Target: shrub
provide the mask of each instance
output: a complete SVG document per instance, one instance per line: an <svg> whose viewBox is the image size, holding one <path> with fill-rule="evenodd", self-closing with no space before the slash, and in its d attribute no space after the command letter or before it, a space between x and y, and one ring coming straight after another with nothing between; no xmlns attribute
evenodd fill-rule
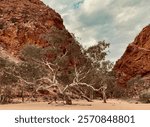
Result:
<svg viewBox="0 0 150 127"><path fill-rule="evenodd" d="M140 100L141 101L145 103L150 103L150 91L148 91L143 93L139 96Z"/></svg>
<svg viewBox="0 0 150 127"><path fill-rule="evenodd" d="M7 86L3 88L1 88L0 95L0 104L7 104L12 102L12 99L11 92L12 94L11 87Z"/></svg>

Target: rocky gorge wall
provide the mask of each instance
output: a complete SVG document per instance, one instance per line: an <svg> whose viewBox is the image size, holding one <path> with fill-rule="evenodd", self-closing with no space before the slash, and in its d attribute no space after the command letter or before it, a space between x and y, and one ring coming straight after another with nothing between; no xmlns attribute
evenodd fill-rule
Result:
<svg viewBox="0 0 150 127"><path fill-rule="evenodd" d="M116 72L117 81L121 86L125 86L127 81L134 77L138 75L145 76L149 75L150 73L150 25L149 25L144 28L143 29L135 39L132 43L129 44L123 55L116 63L114 67L114 71Z"/></svg>

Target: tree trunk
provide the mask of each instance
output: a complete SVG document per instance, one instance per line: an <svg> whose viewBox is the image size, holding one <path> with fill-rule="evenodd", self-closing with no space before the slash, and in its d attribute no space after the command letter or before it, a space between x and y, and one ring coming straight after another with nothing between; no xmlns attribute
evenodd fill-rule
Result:
<svg viewBox="0 0 150 127"><path fill-rule="evenodd" d="M67 105L72 105L72 101L70 97L67 95L65 95L65 100Z"/></svg>
<svg viewBox="0 0 150 127"><path fill-rule="evenodd" d="M7 95L1 95L0 98L0 103L3 104L11 103L11 98Z"/></svg>
<svg viewBox="0 0 150 127"><path fill-rule="evenodd" d="M3 104L4 104L5 98L4 94L3 96L2 94L0 97L0 103Z"/></svg>
<svg viewBox="0 0 150 127"><path fill-rule="evenodd" d="M24 88L22 88L21 93L22 100L23 104L25 99L24 98Z"/></svg>
<svg viewBox="0 0 150 127"><path fill-rule="evenodd" d="M91 99L84 95L81 95L81 97L85 99L89 102L93 102Z"/></svg>
<svg viewBox="0 0 150 127"><path fill-rule="evenodd" d="M1 92L0 99L0 103L2 104L6 104L11 103L11 92L9 87L5 86L4 85L3 92Z"/></svg>
<svg viewBox="0 0 150 127"><path fill-rule="evenodd" d="M103 98L103 102L106 103L107 103L106 100L106 93L104 88L102 92Z"/></svg>
<svg viewBox="0 0 150 127"><path fill-rule="evenodd" d="M77 91L76 92L80 95L79 96L83 98L89 102L92 102L92 100L85 95L84 94L82 91L76 88L73 89Z"/></svg>
<svg viewBox="0 0 150 127"><path fill-rule="evenodd" d="M92 101L94 97L93 94L94 92L91 88L90 93L90 98Z"/></svg>

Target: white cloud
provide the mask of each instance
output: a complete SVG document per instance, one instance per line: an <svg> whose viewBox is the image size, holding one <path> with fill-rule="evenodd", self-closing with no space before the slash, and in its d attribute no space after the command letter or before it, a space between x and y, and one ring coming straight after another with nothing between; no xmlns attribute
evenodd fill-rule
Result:
<svg viewBox="0 0 150 127"><path fill-rule="evenodd" d="M92 45L96 43L97 41L101 40L105 40L110 43L111 43L110 48L110 52L111 52L108 58L109 58L114 61L120 58L129 43L132 42L135 37L141 30L144 27L150 23L150 14L149 16L150 8L150 1L148 0L114 0L43 0L43 3L44 2L61 14L62 18L64 19L64 23L66 27L70 32L75 34L76 36L80 38L79 41L82 45L87 47Z"/></svg>
<svg viewBox="0 0 150 127"><path fill-rule="evenodd" d="M96 13L101 10L105 8L109 5L112 0L86 0L83 2L82 9L85 13L90 15L91 14L95 13L96 11Z"/></svg>
<svg viewBox="0 0 150 127"><path fill-rule="evenodd" d="M138 13L137 9L139 8L131 7L125 7L127 8L123 8L121 12L117 14L119 15L116 16L116 22L121 23L126 22L134 18Z"/></svg>

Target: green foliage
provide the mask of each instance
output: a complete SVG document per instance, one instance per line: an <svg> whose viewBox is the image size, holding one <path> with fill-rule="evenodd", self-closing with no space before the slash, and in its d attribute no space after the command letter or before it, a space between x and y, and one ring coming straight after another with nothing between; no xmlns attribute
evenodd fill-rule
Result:
<svg viewBox="0 0 150 127"><path fill-rule="evenodd" d="M66 42L64 41L67 41L69 33L64 29L65 30L61 30L54 26L52 26L50 30L50 31L45 34L42 35L41 38L47 41L51 46L57 47L61 46L59 45Z"/></svg>
<svg viewBox="0 0 150 127"><path fill-rule="evenodd" d="M11 101L12 86L14 86L18 81L18 79L14 74L15 63L11 62L6 58L4 58L0 57L0 103L3 104L10 103Z"/></svg>
<svg viewBox="0 0 150 127"><path fill-rule="evenodd" d="M57 78L64 83L67 84L69 84L65 82L71 82L72 76L70 73L73 69L74 67L75 61L82 56L84 55L80 53L82 52L79 52L80 47L77 45L70 44L67 48L65 52L62 51L61 48L57 47L53 45L54 46L48 46L44 48L42 48L37 46L31 45L26 45L23 49L20 54L21 56L21 58L25 59L29 64L32 63L34 63L42 66L46 70L48 69L46 65L43 63L51 63L51 65L56 72L57 69ZM64 82L64 77L66 77L65 80ZM78 61L80 61L79 59Z"/></svg>
<svg viewBox="0 0 150 127"><path fill-rule="evenodd" d="M109 47L109 43L107 43L104 41L99 41L96 45L89 47L86 51L85 49L85 54L90 61L92 66L92 68L97 69L94 71L100 71L98 72L105 75L108 71L109 72L113 67L113 63L108 60L105 60L107 53L106 49Z"/></svg>
<svg viewBox="0 0 150 127"><path fill-rule="evenodd" d="M141 75L136 75L138 76L131 78L127 83L127 87L129 87L127 88L132 87L136 85L140 85L144 84L144 79L143 81Z"/></svg>
<svg viewBox="0 0 150 127"><path fill-rule="evenodd" d="M15 63L9 61L8 59L0 57L0 72L1 70L0 77L0 84L3 85L11 85L17 82L18 80L14 75L14 73Z"/></svg>
<svg viewBox="0 0 150 127"><path fill-rule="evenodd" d="M146 79L148 78L149 80L149 77L143 77L140 75L136 75L138 76L132 78L127 82L127 86L126 90L127 92L126 91L126 96L132 98L130 97L139 96L137 97L141 98L143 97L138 95L141 95L141 92L143 95L143 91L148 91L146 90L150 88L150 81Z"/></svg>
<svg viewBox="0 0 150 127"><path fill-rule="evenodd" d="M106 87L106 95L110 97L112 96L108 93L113 93L112 88L116 85L115 78L115 77L112 71L113 65L113 63L108 60L105 60L105 58L107 54L107 48L109 47L109 43L107 43L104 41L100 41L95 45L88 48L88 49L84 51L84 53L87 59L87 65L85 65L87 69L85 69L85 71L90 70L85 79L84 78L84 82L89 83L87 84L92 84L95 88Z"/></svg>
<svg viewBox="0 0 150 127"><path fill-rule="evenodd" d="M139 98L141 99L139 100L145 103L150 103L150 90L148 91L147 91L141 94Z"/></svg>
<svg viewBox="0 0 150 127"><path fill-rule="evenodd" d="M107 54L107 52L105 51L109 46L111 44L104 42L106 41L99 41L96 45L89 47L86 51L86 53L93 62L99 62L103 60L105 60L105 58Z"/></svg>
<svg viewBox="0 0 150 127"><path fill-rule="evenodd" d="M3 85L14 85L12 84L17 83L18 79L16 76L10 73L4 72L2 76L0 78L0 84Z"/></svg>
<svg viewBox="0 0 150 127"><path fill-rule="evenodd" d="M65 54L66 54L68 61L71 59L72 60L72 64L76 63L76 62L82 61L83 57L81 56L83 56L82 51L82 46L78 43L80 42L76 41L75 36L72 34L71 36L68 31L64 30L61 30L53 26L54 27L51 27L50 31L45 34L41 35L41 38L45 40L45 41L49 43L48 44L45 48L44 46L44 51L46 51L48 55L53 57L52 61L51 61L52 63L55 59L58 62L60 62L59 58ZM80 62L81 65L82 62Z"/></svg>
<svg viewBox="0 0 150 127"><path fill-rule="evenodd" d="M24 80L28 81L33 82L38 79L43 77L43 76L47 74L47 72L42 66L42 65L37 64L34 62L23 62L18 66L17 75L21 76Z"/></svg>
<svg viewBox="0 0 150 127"><path fill-rule="evenodd" d="M0 69L4 69L2 68L6 67L7 60L1 57L0 58Z"/></svg>
<svg viewBox="0 0 150 127"><path fill-rule="evenodd" d="M43 55L42 52L42 48L39 47L34 45L28 45L24 46L22 50L20 55L22 55L20 56L26 60L31 60L32 62L33 59L42 60Z"/></svg>
<svg viewBox="0 0 150 127"><path fill-rule="evenodd" d="M110 72L113 66L113 63L108 60L105 60L105 58L107 54L106 50L109 46L109 43L107 43L104 41L101 42L100 40L97 44L98 45L96 45L89 47L86 51L85 49L85 54L90 62L91 63L91 67L88 68L91 68L91 72L93 76L92 77L94 76L96 79L100 79L101 77L104 78L104 76L107 76L107 73Z"/></svg>

